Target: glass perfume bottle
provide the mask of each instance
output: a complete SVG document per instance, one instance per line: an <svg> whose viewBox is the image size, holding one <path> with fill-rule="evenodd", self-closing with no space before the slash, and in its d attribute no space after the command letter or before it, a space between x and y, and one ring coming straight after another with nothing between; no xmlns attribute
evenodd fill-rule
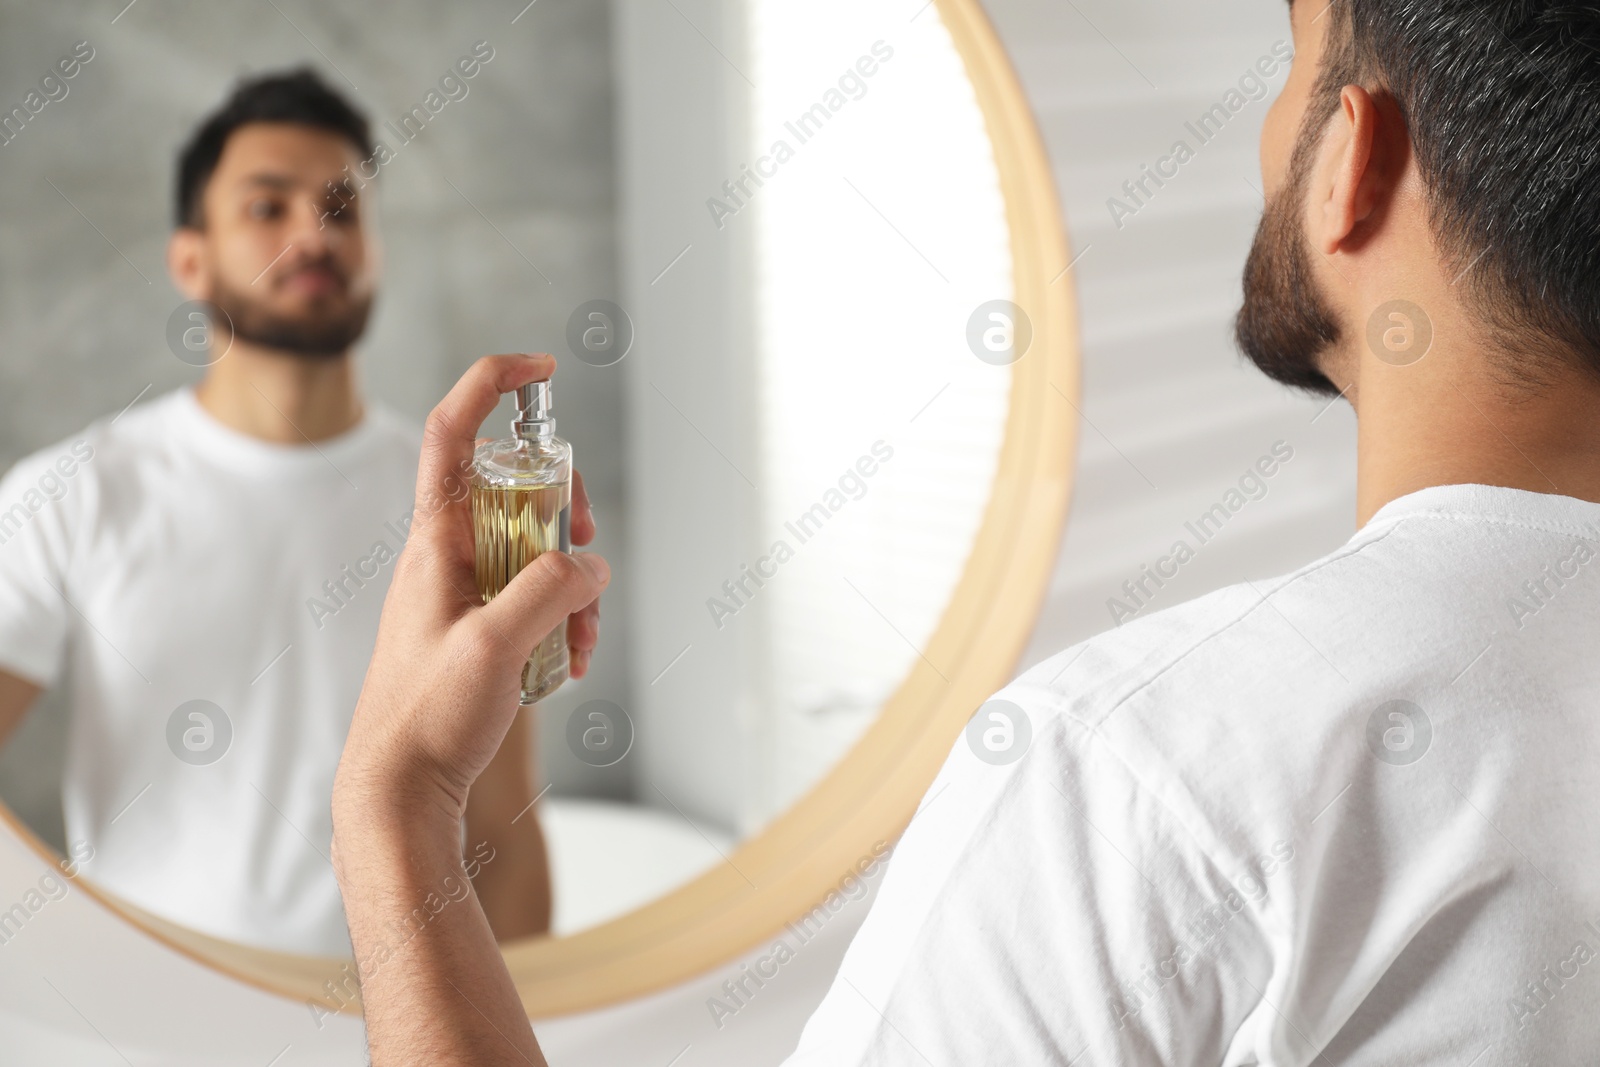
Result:
<svg viewBox="0 0 1600 1067"><path fill-rule="evenodd" d="M475 540L475 572L479 592L486 604L535 558L546 551L570 551L572 456L570 443L556 437L549 383L541 380L518 388L516 395L517 413L511 424L512 436L480 444L476 449L470 488ZM564 622L538 644L523 669L520 704L532 705L550 694L569 677L569 655Z"/></svg>

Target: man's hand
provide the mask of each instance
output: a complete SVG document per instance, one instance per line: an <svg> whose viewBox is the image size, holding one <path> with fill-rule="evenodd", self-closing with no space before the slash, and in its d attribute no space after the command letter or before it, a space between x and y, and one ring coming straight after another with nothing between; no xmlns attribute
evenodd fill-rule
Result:
<svg viewBox="0 0 1600 1067"><path fill-rule="evenodd" d="M587 674L593 651L598 641L599 613L599 600L595 599L571 616L568 621L569 672L572 678L581 678ZM597 532L592 508L581 474L574 468L572 510L570 536L574 545L587 546Z"/></svg>
<svg viewBox="0 0 1600 1067"><path fill-rule="evenodd" d="M555 365L550 356L501 355L479 360L428 418L418 478L417 512L383 611L375 650L357 707L335 785L335 800L399 791L413 799L430 798L461 815L469 787L497 751L517 711L521 668L537 643L568 616L577 674L585 672L598 629L598 595L609 580L609 569L602 557L551 552L540 556L487 605L481 604L474 580L474 550L470 507L461 489L463 472L470 468L476 430L504 393L528 382L548 378ZM581 484L574 493L575 539L582 543L592 536L593 522Z"/></svg>
<svg viewBox="0 0 1600 1067"><path fill-rule="evenodd" d="M485 606L476 593L471 509L460 479L469 468L477 429L505 391L550 376L555 362L548 356L502 355L478 361L428 419L419 473L416 515L383 609L378 638L335 781L333 860L347 914L362 989L371 1061L376 1067L421 1063L435 1065L544 1064L476 893L455 895L463 868L459 826L470 787L498 750L517 712L522 668L537 643L564 621L579 648L593 648L595 603L610 575L601 557L550 552L538 557ZM575 526L592 523L575 490Z"/></svg>

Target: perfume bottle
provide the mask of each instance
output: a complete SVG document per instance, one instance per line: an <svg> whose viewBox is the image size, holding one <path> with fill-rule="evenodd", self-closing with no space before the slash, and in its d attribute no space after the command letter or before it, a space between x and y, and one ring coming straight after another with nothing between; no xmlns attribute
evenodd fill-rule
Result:
<svg viewBox="0 0 1600 1067"><path fill-rule="evenodd" d="M475 450L470 492L475 536L475 572L479 593L486 604L508 584L520 570L545 551L570 551L572 456L570 443L556 437L549 382L539 381L517 388L517 413L511 424L512 436L480 444ZM538 644L523 669L520 704L532 705L550 694L569 677L569 655L564 622Z"/></svg>

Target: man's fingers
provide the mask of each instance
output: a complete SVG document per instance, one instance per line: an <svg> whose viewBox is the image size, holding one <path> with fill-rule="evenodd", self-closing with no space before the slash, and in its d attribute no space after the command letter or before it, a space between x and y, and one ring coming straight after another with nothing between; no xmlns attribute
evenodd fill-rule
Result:
<svg viewBox="0 0 1600 1067"><path fill-rule="evenodd" d="M479 428L498 403L500 396L530 382L547 379L556 367L549 355L508 354L484 357L472 365L430 415L426 425L417 485L417 515L424 528L465 531L466 526L437 525L430 520L446 512L465 524L471 465ZM576 673L582 675L598 634L598 596L609 580L609 567L599 555L547 552L530 564L483 608L483 623L493 629L498 642L529 651L559 625L567 625L576 657ZM570 534L575 544L588 544L595 532L591 507L581 476L574 470Z"/></svg>
<svg viewBox="0 0 1600 1067"><path fill-rule="evenodd" d="M591 504L580 472L574 469L573 474L571 533L572 543L580 546L590 544L596 531Z"/></svg>
<svg viewBox="0 0 1600 1067"><path fill-rule="evenodd" d="M540 354L506 354L482 357L470 367L428 417L424 433L416 495L416 513L423 525L450 503L458 503L466 498L469 473L478 429L497 404L501 395L529 382L547 379L555 369L554 357Z"/></svg>
<svg viewBox="0 0 1600 1067"><path fill-rule="evenodd" d="M568 618L567 631L571 673L573 677L582 677L586 674L594 648L598 645L599 625L599 601L596 600Z"/></svg>
<svg viewBox="0 0 1600 1067"><path fill-rule="evenodd" d="M542 554L520 572L483 610L486 622L518 648L530 651L557 626L566 624L568 617L597 599L610 578L609 567L602 557L592 553L574 554L553 551Z"/></svg>
<svg viewBox="0 0 1600 1067"><path fill-rule="evenodd" d="M569 648L576 650L590 651L597 645L599 630L599 601L595 600L569 617L567 631Z"/></svg>

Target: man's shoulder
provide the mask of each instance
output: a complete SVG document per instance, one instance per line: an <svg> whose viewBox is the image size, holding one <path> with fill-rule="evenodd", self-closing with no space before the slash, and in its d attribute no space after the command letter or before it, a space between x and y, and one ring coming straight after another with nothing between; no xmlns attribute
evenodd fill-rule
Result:
<svg viewBox="0 0 1600 1067"><path fill-rule="evenodd" d="M1224 716L1230 720L1355 705L1389 692L1451 680L1493 635L1516 622L1507 612L1507 598L1518 593L1520 579L1547 574L1547 565L1600 539L1600 528L1581 522L1593 507L1576 500L1455 485L1420 493L1374 520L1340 548L1284 576L1232 585L1180 605L1136 618L1039 662L1011 684L1013 699L1073 716L1092 728L1127 711L1155 717Z"/></svg>
<svg viewBox="0 0 1600 1067"><path fill-rule="evenodd" d="M48 496L64 493L67 483L91 481L96 472L116 463L117 459L135 457L151 442L157 440L170 410L180 399L174 391L96 418L74 432L25 454L4 470L3 484L14 494L42 487Z"/></svg>
<svg viewBox="0 0 1600 1067"><path fill-rule="evenodd" d="M1365 529L1339 550L1280 578L1241 583L1116 627L1034 666L999 694L1025 711L1035 738L1051 733L1064 775L1078 773L1075 753L1102 752L1128 771L1140 788L1199 825L1236 826L1307 822L1328 799L1319 783L1331 769L1361 767L1374 756L1372 723L1392 721L1386 708L1447 705L1454 698L1452 685L1502 626L1501 572L1546 550L1540 539L1496 540L1479 517L1412 512L1405 520ZM1514 548L1514 559L1484 570L1489 555Z"/></svg>
<svg viewBox="0 0 1600 1067"><path fill-rule="evenodd" d="M1035 735L1049 728L1107 748L1146 782L1181 783L1199 793L1288 794L1333 753L1365 746L1367 721L1379 706L1444 689L1482 646L1494 625L1473 582L1462 580L1462 553L1450 551L1456 533L1408 521L1365 530L1336 551L1280 578L1243 582L1124 624L1058 654L1028 670L1000 694L1027 712Z"/></svg>
<svg viewBox="0 0 1600 1067"><path fill-rule="evenodd" d="M1318 643L1339 644L1339 636L1365 624L1356 615L1366 614L1376 621L1392 615L1393 583L1383 576L1381 567L1368 566L1373 556L1384 556L1384 532L1355 539L1336 551L1286 575L1231 585L1184 603L1133 619L1051 656L1023 673L1007 689L1028 701L1055 704L1092 726L1150 687L1207 680L1222 681L1240 675L1282 674L1289 677L1325 660Z"/></svg>

